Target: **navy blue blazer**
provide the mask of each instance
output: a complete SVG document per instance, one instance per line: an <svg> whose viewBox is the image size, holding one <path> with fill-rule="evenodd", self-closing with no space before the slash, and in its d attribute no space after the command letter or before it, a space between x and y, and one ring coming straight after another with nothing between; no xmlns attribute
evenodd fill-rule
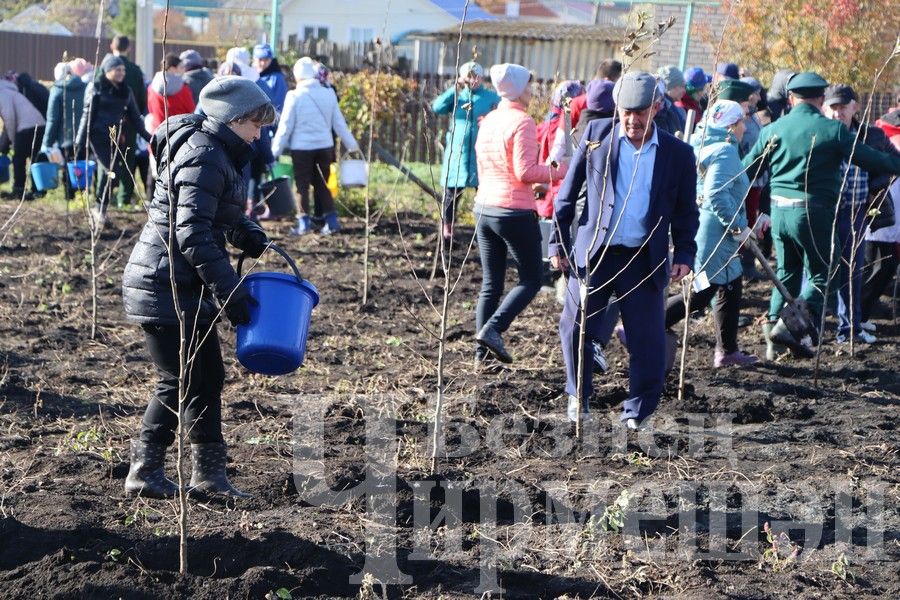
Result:
<svg viewBox="0 0 900 600"><path fill-rule="evenodd" d="M576 267L584 268L602 247L606 234L605 229L598 232L604 178L608 171L607 185L613 193L618 167L618 129L621 125L610 119L596 119L589 124L573 157L567 174L554 203L554 226L550 241L549 256L565 254ZM647 243L651 268L655 269L652 278L658 289L662 289L669 283L670 271L668 257L670 229L674 248L673 263L693 266L697 249L695 238L699 223L699 211L696 202L696 165L692 147L657 127L658 144L654 165L646 227L652 232ZM587 199L581 214L576 216L576 202L585 182L587 182ZM571 224L577 217L579 225L573 245L571 238Z"/></svg>

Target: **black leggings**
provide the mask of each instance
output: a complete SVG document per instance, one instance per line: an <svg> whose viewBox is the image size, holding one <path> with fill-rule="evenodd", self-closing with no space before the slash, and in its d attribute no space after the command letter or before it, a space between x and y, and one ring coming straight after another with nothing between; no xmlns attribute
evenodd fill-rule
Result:
<svg viewBox="0 0 900 600"><path fill-rule="evenodd" d="M316 150L292 150L291 155L296 183L297 191L300 197L300 215L308 215L310 211L309 186L314 186L315 217L321 217L335 211L333 198L327 186L334 149L330 147Z"/></svg>
<svg viewBox="0 0 900 600"><path fill-rule="evenodd" d="M30 160L36 162L44 135L44 126L34 127L17 132L14 136L14 145L13 143L14 155L12 160L13 166L13 190L18 193L25 189L27 178L26 160ZM31 191L37 191L32 180Z"/></svg>
<svg viewBox="0 0 900 600"><path fill-rule="evenodd" d="M713 314L716 324L716 348L727 353L732 353L738 351L737 337L739 312L742 292L742 279L739 277L726 284L714 284L700 292L693 293L691 297L691 306L699 308L708 305L715 295L716 300L713 306ZM686 308L682 294L677 294L669 297L666 303L665 324L667 329L685 318Z"/></svg>
<svg viewBox="0 0 900 600"><path fill-rule="evenodd" d="M184 421L191 443L214 443L223 441L221 426L221 392L223 388L225 375L217 332L214 325L197 353L185 383L187 390L185 396ZM147 348L156 367L158 378L154 396L147 407L142 423L140 441L168 445L174 442L177 423L179 359L180 340L178 325L159 326L143 325ZM199 326L196 336L201 337L207 331L207 326Z"/></svg>
<svg viewBox="0 0 900 600"><path fill-rule="evenodd" d="M445 225L453 225L455 222L458 204L465 190L465 187L449 187L444 189L442 201L443 218Z"/></svg>

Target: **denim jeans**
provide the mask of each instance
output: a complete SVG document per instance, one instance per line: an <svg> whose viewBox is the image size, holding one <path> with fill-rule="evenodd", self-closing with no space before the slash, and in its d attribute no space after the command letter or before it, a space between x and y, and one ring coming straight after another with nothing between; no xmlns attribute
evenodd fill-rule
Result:
<svg viewBox="0 0 900 600"><path fill-rule="evenodd" d="M865 260L865 226L864 222L865 206L857 206L852 209L843 207L839 212L837 226L838 239L841 246L841 260L839 268L839 285L837 297L838 337L842 339L849 337L851 330L851 321L854 335L859 335L862 318L862 277Z"/></svg>
<svg viewBox="0 0 900 600"><path fill-rule="evenodd" d="M541 288L542 264L541 236L536 212L522 215L498 216L480 215L476 229L483 274L482 284L476 310L476 327L478 331L487 323L501 333L507 330L516 316L524 310ZM512 256L517 265L519 281L500 302L503 296L508 254Z"/></svg>

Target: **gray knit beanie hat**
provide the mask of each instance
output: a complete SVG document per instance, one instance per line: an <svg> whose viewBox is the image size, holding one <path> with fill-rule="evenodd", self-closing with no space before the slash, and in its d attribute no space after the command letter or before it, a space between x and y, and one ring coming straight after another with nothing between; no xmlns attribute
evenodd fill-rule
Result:
<svg viewBox="0 0 900 600"><path fill-rule="evenodd" d="M229 123L250 112L270 102L269 98L257 84L239 76L224 76L213 80L202 89L199 99L201 109L209 118L224 123Z"/></svg>
<svg viewBox="0 0 900 600"><path fill-rule="evenodd" d="M118 56L113 55L109 55L101 62L101 69L103 73L109 72L121 66L125 66L124 60Z"/></svg>

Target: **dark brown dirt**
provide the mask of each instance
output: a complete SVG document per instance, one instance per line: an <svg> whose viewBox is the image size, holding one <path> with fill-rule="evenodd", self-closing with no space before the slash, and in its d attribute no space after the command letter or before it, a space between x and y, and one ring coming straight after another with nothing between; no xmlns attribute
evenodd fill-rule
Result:
<svg viewBox="0 0 900 600"><path fill-rule="evenodd" d="M275 240L291 252L322 294L310 336L306 365L293 375L276 378L249 375L234 359L232 332L221 325L228 382L224 394L224 424L234 483L255 495L250 501L190 503L189 573L178 574L175 503L126 499L127 442L136 429L154 381L139 329L124 319L119 292L120 274L143 220L142 214L114 214L119 229L108 229L101 244L109 256L100 284L99 335L90 340L89 237L81 231L67 235L64 214L48 205L32 204L18 217L0 253L0 598L263 598L283 588L293 597L479 598L479 565L495 539L499 544L498 579L508 598L666 597L683 598L900 598L900 548L897 343L900 329L887 318L878 320L879 344L855 349L828 345L823 352L819 388L814 387L811 362L786 359L744 370L712 370L712 330L708 319L694 320L682 399L673 373L655 421L653 447L634 437L622 443L614 417L627 389L627 357L616 341L610 347L611 374L596 378L595 416L577 445L564 414L562 361L556 330L558 311L553 294L541 294L505 337L518 361L510 368L472 369L471 350L480 269L474 252L455 289L449 311L446 418L449 456L438 461L439 478L429 478L429 403L435 396L437 343L422 327L438 330L438 318L423 296L422 285L440 309L440 287L427 282L434 239L430 225L415 216L401 215L406 243L401 244L394 218L383 217L373 239L371 303L359 308L363 227L351 221L338 237L286 238L287 222L266 225ZM363 478L367 421L396 415L397 563L411 583L382 587L379 582L351 583L371 554L388 551L372 534L364 498L319 507L292 476L292 441L305 442L291 418L299 403L321 403L325 417L325 474L332 489L348 488ZM435 550L429 561L411 553L421 533L413 491L429 480L460 488L458 523L440 529L424 542ZM688 446L689 413L706 413L706 428L725 412L733 415L730 435L708 438L702 449L727 439L732 451L704 456ZM729 549L741 541L750 558L740 561L690 556L687 513L694 514L699 548L715 542L713 519L722 517ZM602 530L595 500L613 501L626 488L636 495L626 511L634 536ZM854 519L849 535L837 527L833 485L848 485ZM496 526L479 522L489 479L499 492ZM763 523L790 523L776 559L769 553ZM745 292L749 315L763 314L768 287L751 283ZM564 483L573 491L574 528L558 524ZM883 514L866 513L865 499L875 489L883 490ZM438 490L430 496L430 517L453 513ZM740 333L746 349L763 353L756 326ZM874 559L860 556L868 533L883 544ZM833 573L842 552L849 561L844 578ZM819 523L821 534L810 539L802 523ZM804 548L803 560L788 560L793 544ZM467 451L458 451L473 432L477 443ZM740 510L754 509L749 523L740 523ZM281 269L273 256L265 267ZM648 546L666 551L647 555Z"/></svg>

